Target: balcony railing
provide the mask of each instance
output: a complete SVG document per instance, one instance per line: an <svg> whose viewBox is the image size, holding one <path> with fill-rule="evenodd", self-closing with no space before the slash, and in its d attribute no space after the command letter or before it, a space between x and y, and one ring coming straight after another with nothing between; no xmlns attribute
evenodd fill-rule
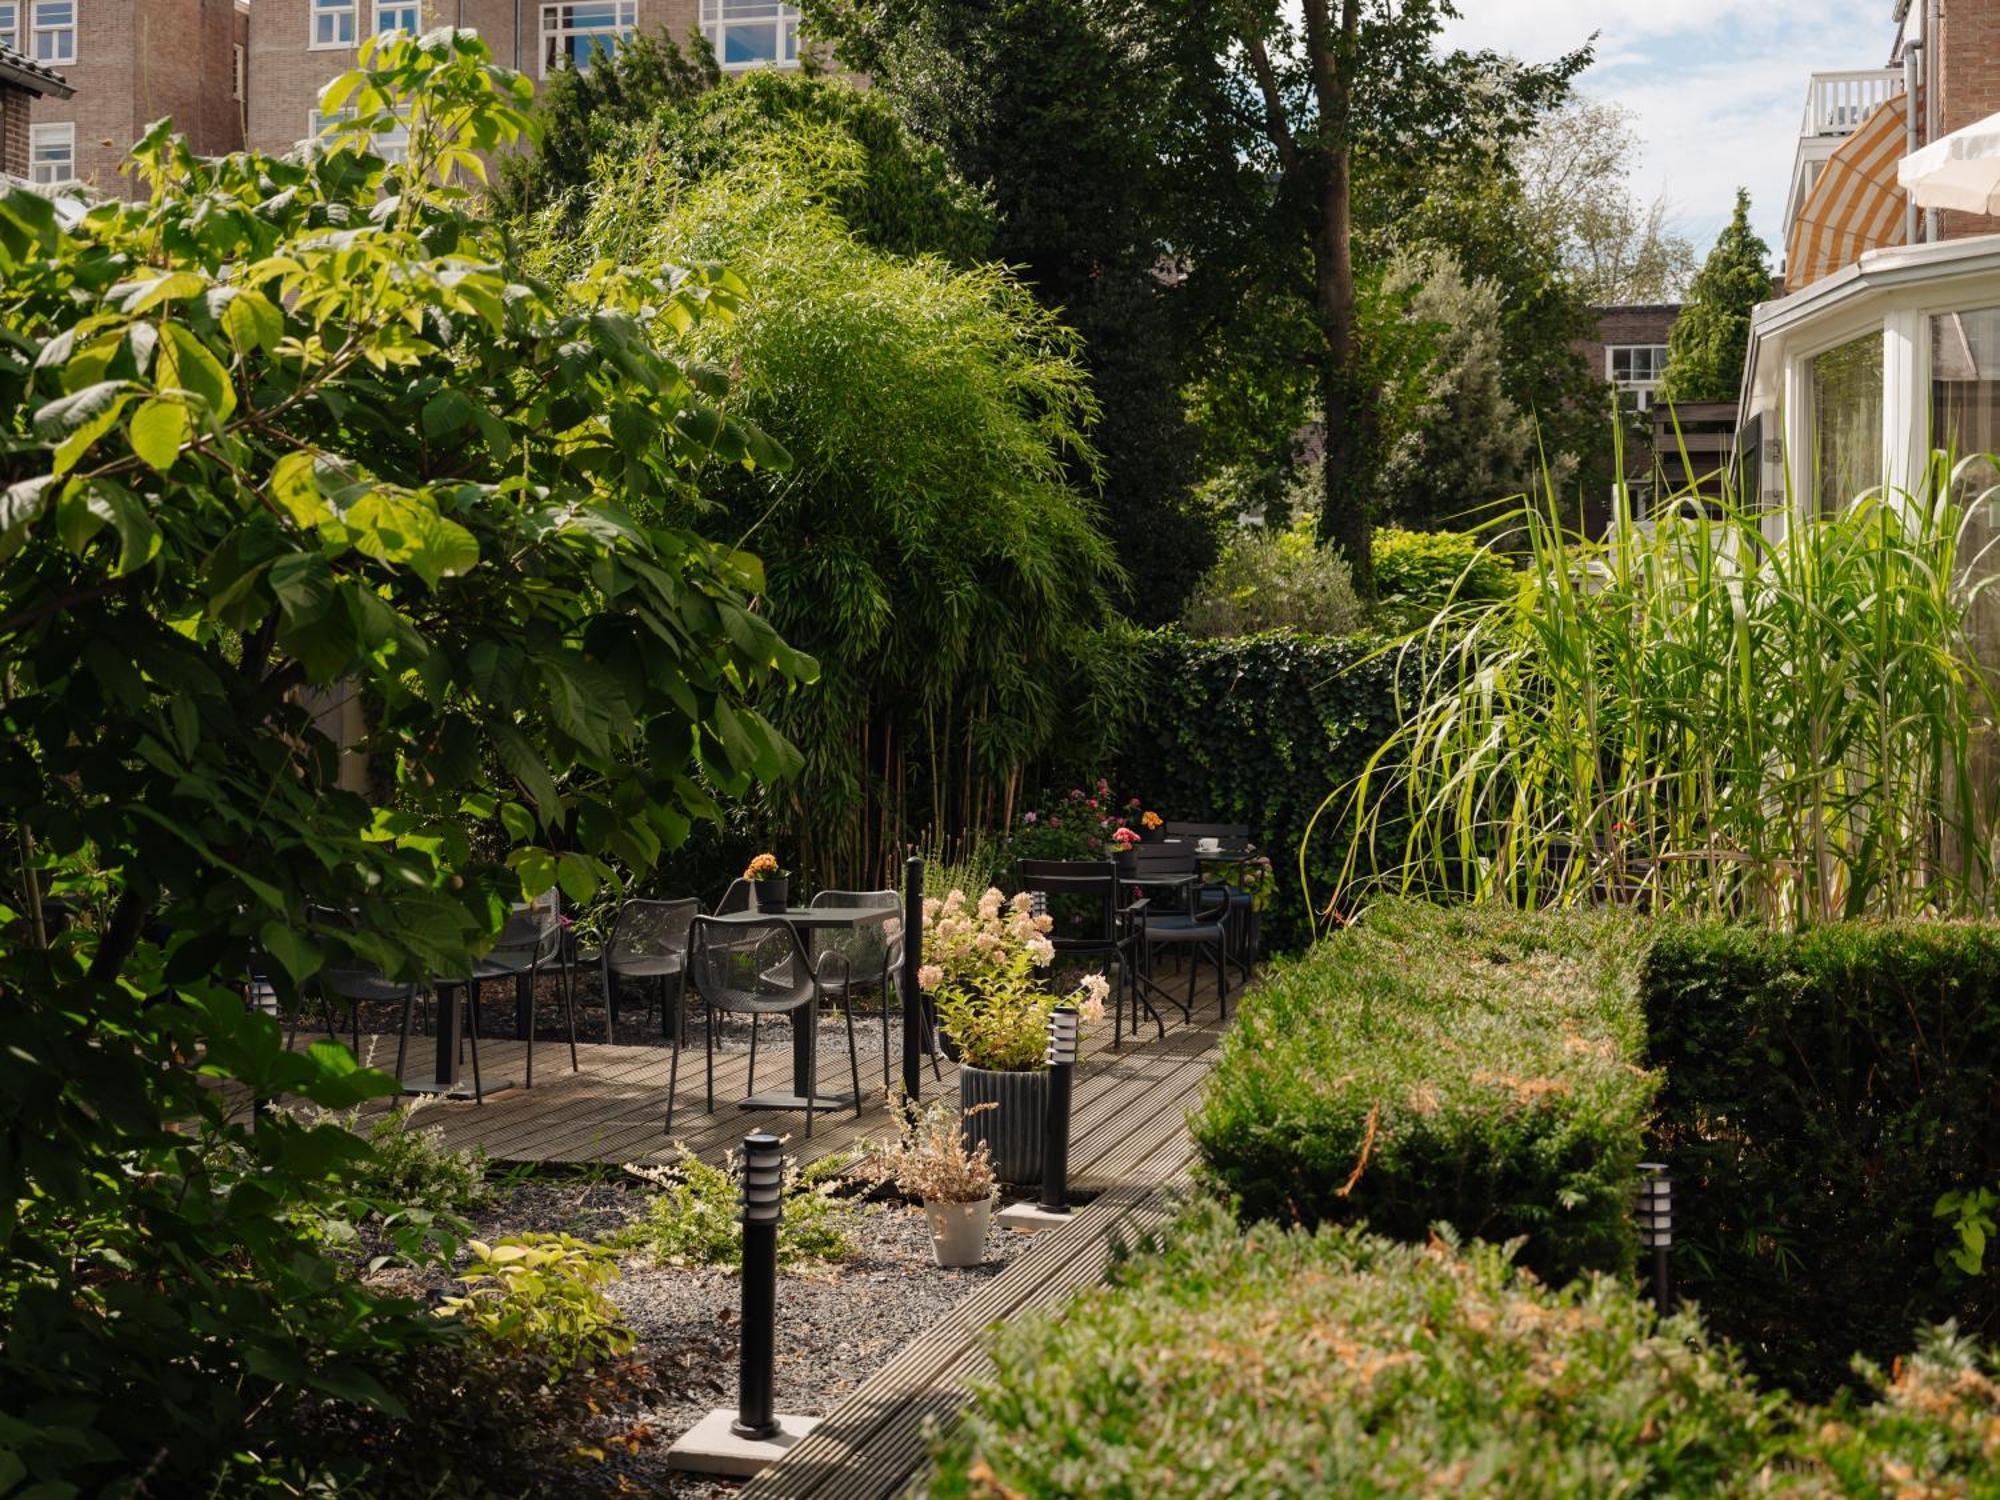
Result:
<svg viewBox="0 0 2000 1500"><path fill-rule="evenodd" d="M1902 88L1902 70L1890 68L1812 73L1801 134L1806 137L1838 137L1850 134L1861 125L1874 110Z"/></svg>

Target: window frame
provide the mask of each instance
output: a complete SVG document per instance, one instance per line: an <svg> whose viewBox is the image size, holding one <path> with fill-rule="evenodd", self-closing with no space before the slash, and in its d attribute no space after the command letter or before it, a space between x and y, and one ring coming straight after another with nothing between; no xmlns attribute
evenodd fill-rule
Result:
<svg viewBox="0 0 2000 1500"><path fill-rule="evenodd" d="M29 139L28 182L39 187L58 187L78 182L76 131L74 121L30 123ZM39 153L45 140L60 138L68 147L68 174L60 177L45 177Z"/></svg>
<svg viewBox="0 0 2000 1500"><path fill-rule="evenodd" d="M413 37L421 34L423 17L421 0L373 0L371 35L378 36L395 32L400 32ZM385 15L392 15L401 12L408 12L414 24L409 26L384 24Z"/></svg>
<svg viewBox="0 0 2000 1500"><path fill-rule="evenodd" d="M636 0L542 0L538 8L538 24L537 78L546 79L552 75L551 43L559 39L573 37L612 38L612 53L638 30ZM613 7L613 24L607 27L565 27L553 24L560 14L595 6ZM574 54L566 46L562 51L562 65L577 67Z"/></svg>
<svg viewBox="0 0 2000 1500"><path fill-rule="evenodd" d="M742 73L760 68L797 69L801 64L799 7L784 0L700 0L698 23L714 54L719 68L725 73ZM766 27L774 27L775 56L731 62L727 58L727 37L730 30ZM771 14L732 18L728 10L733 2L770 10Z"/></svg>
<svg viewBox="0 0 2000 1500"><path fill-rule="evenodd" d="M308 50L353 50L360 42L360 0L308 0ZM321 40L321 21L337 22L343 18L346 22L346 34L343 40L337 33L332 40Z"/></svg>
<svg viewBox="0 0 2000 1500"><path fill-rule="evenodd" d="M0 15L6 18L0 22L0 43L18 52L22 50L19 45L20 39L20 10L23 0L0 0Z"/></svg>
<svg viewBox="0 0 2000 1500"><path fill-rule="evenodd" d="M17 48L33 61L44 66L74 65L78 60L79 42L80 0L24 0L27 7L27 48ZM68 19L64 24L43 25L41 14L44 7L62 6L68 10ZM43 35L66 38L67 52L52 52L44 57L42 52Z"/></svg>
<svg viewBox="0 0 2000 1500"><path fill-rule="evenodd" d="M247 50L243 43L232 43L232 62L231 95L232 100L240 103L244 101L246 96L247 70Z"/></svg>

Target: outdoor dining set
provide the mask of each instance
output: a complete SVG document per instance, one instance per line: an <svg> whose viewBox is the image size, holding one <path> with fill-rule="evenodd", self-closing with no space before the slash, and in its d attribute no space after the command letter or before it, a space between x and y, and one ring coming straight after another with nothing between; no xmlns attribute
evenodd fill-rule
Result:
<svg viewBox="0 0 2000 1500"><path fill-rule="evenodd" d="M637 998L649 1016L656 1004L672 1051L665 1121L672 1130L690 986L702 1009L706 1107L715 1110L716 1020L731 1014L750 1018L748 1091L741 1108L803 1110L807 1134L819 1110L864 1106L854 1001L870 995L879 1003L885 1088L890 1082L890 1016L905 991L906 897L895 890L821 890L802 906L785 904L782 888L739 877L706 913L697 899L628 899L615 908L597 945L579 942L556 891L514 907L496 941L466 975L415 982L394 980L360 958L330 954L312 981L313 998L330 1037L342 1006L358 1050L363 1003L401 1006L395 1071L409 1092L479 1100L514 1084L482 1075L478 1042L489 987L513 987L516 1033L525 1045L523 1087L534 1086L537 987L550 978L562 1009L572 1071L579 1070L576 1019L581 975L596 970L609 1040L616 1040L621 1009ZM1019 860L1016 881L1057 917L1052 937L1058 961L1102 962L1114 975L1114 1046L1125 1033L1128 998L1134 1035L1143 1012L1165 1033L1156 997L1190 1018L1203 965L1214 972L1225 1014L1232 969L1247 979L1256 946L1256 903L1250 891L1226 878L1261 858L1241 825L1168 822L1157 837L1101 860ZM780 1014L790 1022L791 1068L785 1087L757 1092L758 1020ZM819 1089L818 1021L827 1007L838 1008L845 1022L850 1094ZM405 1079L409 1038L421 1010L434 1016L436 1063L431 1079ZM940 1038L920 998L918 1046L939 1072ZM1162 953L1183 962L1186 995L1170 993L1154 964ZM321 910L315 922L337 929L341 914ZM472 1084L466 1089L460 1068L469 1053Z"/></svg>

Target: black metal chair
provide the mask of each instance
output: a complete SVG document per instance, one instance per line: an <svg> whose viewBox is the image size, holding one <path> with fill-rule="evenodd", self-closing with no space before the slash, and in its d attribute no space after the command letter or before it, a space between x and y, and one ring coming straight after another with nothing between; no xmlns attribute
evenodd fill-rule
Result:
<svg viewBox="0 0 2000 1500"><path fill-rule="evenodd" d="M476 1038L479 1024L482 983L506 979L528 986L525 1087L533 1087L535 986L543 971L554 969L565 1006L573 1073L578 1070L573 987L563 953L565 929L561 919L559 897L553 890L535 901L514 907L493 947L474 963L471 976L472 1034Z"/></svg>
<svg viewBox="0 0 2000 1500"><path fill-rule="evenodd" d="M1229 924L1226 905L1198 901L1199 867L1188 846L1171 843L1141 844L1117 856L1122 885L1148 894L1149 902L1134 943L1140 966L1139 983L1176 1006L1191 1022L1201 960L1210 959L1216 968L1221 1016L1227 1016L1229 953ZM1153 977L1152 957L1156 949L1166 949L1188 960L1188 990L1185 1002L1168 993Z"/></svg>
<svg viewBox="0 0 2000 1500"><path fill-rule="evenodd" d="M1248 892L1225 881L1207 881L1200 890L1200 901L1227 905L1231 929L1231 949L1234 963L1245 984L1252 977L1260 932L1254 897ZM1203 840L1214 839L1220 853L1254 854L1248 824L1168 820L1161 829L1164 841L1191 845L1198 851Z"/></svg>
<svg viewBox="0 0 2000 1500"><path fill-rule="evenodd" d="M697 899L670 900L632 899L620 905L596 959L601 974L607 1015L608 1038L615 1039L621 980L636 983L647 996L658 995L664 1036L670 1023L678 1046L684 1039L684 1008L682 1004L690 931L700 909Z"/></svg>
<svg viewBox="0 0 2000 1500"><path fill-rule="evenodd" d="M830 985L845 985L850 978L845 954L835 949L822 954L817 965L810 959L795 928L780 919L754 923L720 922L710 917L696 917L691 933L688 972L703 1003L706 1053L706 1106L713 1114L715 1016L718 1011L750 1015L752 1023L746 1094L754 1094L758 1019L766 1015L802 1013L812 1045L805 1097L805 1134L811 1136L817 1097L819 1007ZM847 1007L846 1020L857 1117L863 1111L852 1009ZM665 1130L671 1133L680 1048L677 1044L672 1052Z"/></svg>
<svg viewBox="0 0 2000 1500"><path fill-rule="evenodd" d="M881 995L882 1050L885 1089L892 1084L889 1023L892 1002L900 993L899 979L905 956L901 894L892 890L855 891L821 890L810 900L809 907L858 907L894 913L884 924L859 926L852 929L816 929L810 935L810 949L816 969L827 952L843 952L848 960L848 978L838 981L828 980L822 988L845 1005L861 990L875 987ZM925 1027L925 1042L933 1067L934 1077L941 1079L941 1066L934 1032L926 1015L918 1020Z"/></svg>
<svg viewBox="0 0 2000 1500"><path fill-rule="evenodd" d="M415 1005L426 989L422 983L392 980L382 969L357 956L350 948L324 944L322 965L307 983L318 996L328 1038L338 1040L332 1012L336 1002L348 1005L351 1030L351 1049L359 1057L359 1010L362 1003L393 1003L402 1006L395 1074L401 1081ZM314 907L309 914L313 922L326 930L352 929L356 924L352 913L329 907ZM296 1041L299 1018L295 1014L288 1046Z"/></svg>
<svg viewBox="0 0 2000 1500"><path fill-rule="evenodd" d="M1120 998L1114 1014L1114 1048L1122 1039L1123 993L1136 971L1130 966L1134 951L1126 931L1126 918L1119 908L1119 872L1112 859L1067 861L1025 859L1016 862L1018 888L1049 900L1059 922L1050 936L1058 957L1103 958L1110 968L1114 991ZM1140 1002L1159 1021L1149 1001L1140 996ZM1076 924L1065 930L1061 918L1070 918ZM1136 1035L1138 1011L1135 1003L1133 1027Z"/></svg>

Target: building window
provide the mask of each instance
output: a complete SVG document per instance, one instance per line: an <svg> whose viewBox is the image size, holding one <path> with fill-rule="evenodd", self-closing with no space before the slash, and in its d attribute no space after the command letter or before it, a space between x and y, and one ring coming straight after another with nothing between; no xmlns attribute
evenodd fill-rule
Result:
<svg viewBox="0 0 2000 1500"><path fill-rule="evenodd" d="M30 151L31 181L37 185L56 185L75 181L75 127L72 122L30 125Z"/></svg>
<svg viewBox="0 0 2000 1500"><path fill-rule="evenodd" d="M636 28L636 0L582 0L578 3L545 4L541 7L542 57L541 72L546 78L565 63L581 71L587 70L596 58L614 53L619 43Z"/></svg>
<svg viewBox="0 0 2000 1500"><path fill-rule="evenodd" d="M1610 346L1607 351L1607 369L1611 383L1619 389L1633 394L1639 411L1648 410L1663 378L1668 358L1668 347L1664 345L1639 345L1635 346Z"/></svg>
<svg viewBox="0 0 2000 1500"><path fill-rule="evenodd" d="M77 0L33 0L31 11L31 46L28 54L36 61L45 64L71 64L77 61Z"/></svg>
<svg viewBox="0 0 2000 1500"><path fill-rule="evenodd" d="M415 37L421 31L421 4L406 3L402 0L375 0L374 17L376 35L399 31Z"/></svg>
<svg viewBox="0 0 2000 1500"><path fill-rule="evenodd" d="M247 66L246 49L242 44L232 44L232 100L243 101L246 95L246 70Z"/></svg>
<svg viewBox="0 0 2000 1500"><path fill-rule="evenodd" d="M20 51L19 16L17 0L0 0L0 45Z"/></svg>
<svg viewBox="0 0 2000 1500"><path fill-rule="evenodd" d="M701 0L701 25L724 71L741 71L762 66L797 67L799 9L780 0Z"/></svg>
<svg viewBox="0 0 2000 1500"><path fill-rule="evenodd" d="M1816 356L1809 361L1810 419L1812 423L1815 468L1813 492L1819 515L1830 515L1840 511L1865 492L1883 483L1882 451L1884 423L1884 358L1882 334L1878 329Z"/></svg>
<svg viewBox="0 0 2000 1500"><path fill-rule="evenodd" d="M311 0L312 31L309 46L315 49L352 47L356 41L356 0Z"/></svg>

